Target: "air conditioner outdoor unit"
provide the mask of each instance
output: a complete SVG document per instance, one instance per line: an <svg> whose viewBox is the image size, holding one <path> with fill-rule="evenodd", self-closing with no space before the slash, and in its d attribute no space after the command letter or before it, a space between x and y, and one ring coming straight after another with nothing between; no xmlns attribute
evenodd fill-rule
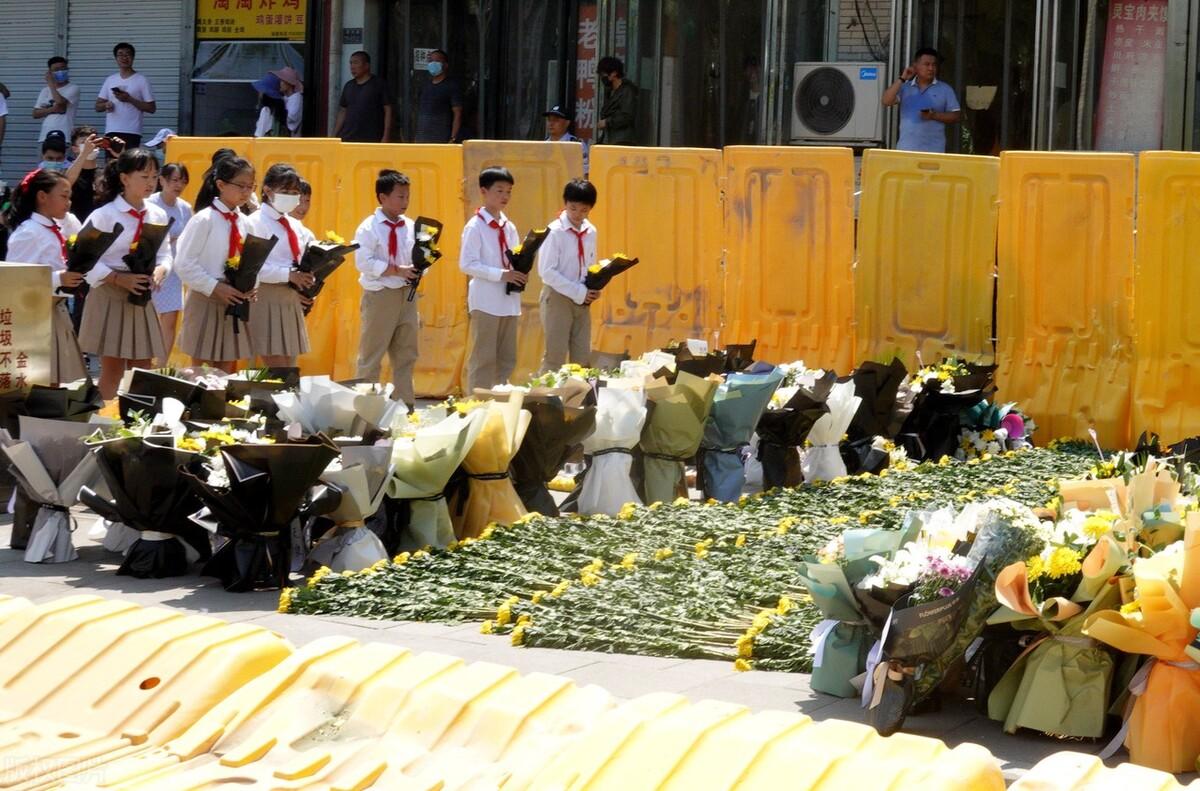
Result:
<svg viewBox="0 0 1200 791"><path fill-rule="evenodd" d="M879 143L883 137L883 111L882 102L884 63L807 62L794 64L791 143Z"/></svg>

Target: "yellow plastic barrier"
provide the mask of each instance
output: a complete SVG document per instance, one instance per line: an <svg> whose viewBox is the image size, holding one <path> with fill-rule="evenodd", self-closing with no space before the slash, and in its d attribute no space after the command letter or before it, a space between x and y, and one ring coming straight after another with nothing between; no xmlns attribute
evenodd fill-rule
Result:
<svg viewBox="0 0 1200 791"><path fill-rule="evenodd" d="M46 604L21 609L0 622L0 767L0 788L18 788L45 783L85 767L118 759L179 735L219 701L280 662L292 651L288 643L277 635L260 628L88 596L71 596Z"/></svg>
<svg viewBox="0 0 1200 791"><path fill-rule="evenodd" d="M756 358L777 362L804 359L808 365L848 372L853 365L854 153L847 148L725 147L725 217L728 324L721 339L733 344L757 340Z"/></svg>
<svg viewBox="0 0 1200 791"><path fill-rule="evenodd" d="M462 227L462 147L457 145L369 144L342 144L338 169L343 180L338 227L349 242L357 226L379 206L374 193L374 181L382 168L396 169L408 175L411 181L409 215L413 218L423 215L440 220L444 225L440 248L445 256L429 271L418 289L421 318L420 356L414 382L419 395L443 396L457 389L465 353L467 331L466 278L457 267ZM355 375L360 324L358 272L351 259L341 268L336 277L338 353L334 370L340 378ZM390 364L385 360L383 381L391 380Z"/></svg>
<svg viewBox="0 0 1200 791"><path fill-rule="evenodd" d="M516 183L511 202L504 212L515 224L522 239L531 229L544 227L558 216L563 206L562 195L565 184L582 173L582 146L578 143L499 141L467 141L463 146L463 184L464 220L469 218L480 205L478 173L487 166L504 166L513 173ZM519 324L517 365L512 377L513 382L521 384L538 371L544 350L539 304L542 284L535 265L522 298L522 316Z"/></svg>
<svg viewBox="0 0 1200 791"><path fill-rule="evenodd" d="M221 148L231 148L240 155L252 160L251 148L255 140L249 137L192 137L174 136L166 142L164 162L176 162L184 164L188 168L190 178L188 186L183 193L184 199L193 204L200 187L203 175L211 165L212 153Z"/></svg>
<svg viewBox="0 0 1200 791"><path fill-rule="evenodd" d="M1146 430L1156 431L1169 442L1200 434L1200 317L1192 305L1197 234L1200 230L1200 211L1196 210L1200 184L1200 155L1194 153L1146 152L1139 156L1136 269L1134 292L1136 299L1135 355L1136 363L1133 385L1131 436Z"/></svg>
<svg viewBox="0 0 1200 791"><path fill-rule="evenodd" d="M862 197L858 229L858 261L855 273L856 360L888 360L897 355L911 367L919 359L932 364L942 356L959 355L973 361L992 361L992 317L999 161L992 157L924 154L898 151L868 150L863 157L861 180Z"/></svg>
<svg viewBox="0 0 1200 791"><path fill-rule="evenodd" d="M27 599L20 597L13 597L5 595L0 595L0 622L7 619L27 608L33 606Z"/></svg>
<svg viewBox="0 0 1200 791"><path fill-rule="evenodd" d="M590 178L598 187L599 202L592 214L598 227L601 256L620 251L640 258L641 264L614 280L593 309L593 347L600 352L638 354L691 336L719 343L726 283L722 262L723 229L720 193L723 171L721 151L702 149L667 149L597 146L590 153Z"/></svg>
<svg viewBox="0 0 1200 791"><path fill-rule="evenodd" d="M1011 791L1073 791L1077 789L1090 791L1180 791L1185 788L1200 788L1200 780L1187 786L1180 784L1172 774L1127 763L1108 769L1096 755L1071 752L1059 752L1041 760L1010 787Z"/></svg>
<svg viewBox="0 0 1200 791"><path fill-rule="evenodd" d="M998 399L1018 402L1041 426L1039 437L1083 436L1093 426L1106 447L1125 447L1129 441L1130 387L1133 376L1133 322L1132 318L1134 159L1126 154L1005 152L1001 158L998 302Z"/></svg>

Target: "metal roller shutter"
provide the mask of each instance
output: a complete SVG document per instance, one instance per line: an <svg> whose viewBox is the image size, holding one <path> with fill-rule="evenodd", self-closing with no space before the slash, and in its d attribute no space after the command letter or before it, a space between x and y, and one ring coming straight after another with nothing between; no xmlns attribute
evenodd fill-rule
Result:
<svg viewBox="0 0 1200 791"><path fill-rule="evenodd" d="M44 86L45 61L56 52L54 7L52 3L0 0L0 80L12 92L8 102L7 129L0 154L0 178L12 183L18 180L40 160L40 152L37 141L42 121L33 119L31 115L38 93Z"/></svg>
<svg viewBox="0 0 1200 791"><path fill-rule="evenodd" d="M157 104L157 112L144 118L144 137L148 139L163 127L178 131L182 15L185 4L177 0L140 0L125 4L114 4L109 0L69 0L69 28L68 55L73 81L82 86L80 106L75 123L92 125L103 133L105 118L94 110L95 99L105 78L117 69L111 50L117 42L127 41L136 48L135 70L144 74L151 83Z"/></svg>

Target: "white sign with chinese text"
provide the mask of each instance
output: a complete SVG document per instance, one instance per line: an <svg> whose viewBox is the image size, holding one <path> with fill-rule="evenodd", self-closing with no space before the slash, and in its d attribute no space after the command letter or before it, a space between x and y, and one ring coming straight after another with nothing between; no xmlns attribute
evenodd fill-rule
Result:
<svg viewBox="0 0 1200 791"><path fill-rule="evenodd" d="M6 285L0 293L0 393L29 388L32 384L49 384L51 368L52 303L50 267L40 265L0 262L0 280Z"/></svg>

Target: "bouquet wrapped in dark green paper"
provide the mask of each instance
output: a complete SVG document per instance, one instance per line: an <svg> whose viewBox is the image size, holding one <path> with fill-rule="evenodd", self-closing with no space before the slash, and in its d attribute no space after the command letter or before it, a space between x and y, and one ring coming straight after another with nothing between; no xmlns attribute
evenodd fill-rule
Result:
<svg viewBox="0 0 1200 791"><path fill-rule="evenodd" d="M340 501L340 489L317 485L329 462L338 456L340 450L327 437L317 435L298 443L229 445L220 451L226 481L220 482L195 474L187 476L194 492L206 508L195 515L194 520L213 528L227 540L204 567L202 574L219 578L227 590L238 592L286 585L290 568L291 520L321 515L337 507Z"/></svg>
<svg viewBox="0 0 1200 791"><path fill-rule="evenodd" d="M442 222L431 218L420 216L414 222L414 241L411 260L413 268L417 276L416 280L411 282L407 301L412 301L415 297L421 280L425 272L443 255L438 247L443 228Z"/></svg>
<svg viewBox="0 0 1200 791"><path fill-rule="evenodd" d="M617 253L610 258L601 260L589 267L584 277L584 285L590 290L600 291L604 289L614 277L626 271L640 262L638 258L630 258L621 253Z"/></svg>
<svg viewBox="0 0 1200 791"><path fill-rule="evenodd" d="M531 229L523 241L515 247L505 252L511 269L528 275L531 271L536 260L536 254L548 236L548 228ZM513 283L508 283L506 287L506 293L524 292L526 286Z"/></svg>
<svg viewBox="0 0 1200 791"><path fill-rule="evenodd" d="M269 254L278 241L278 237L274 236L267 240L249 233L243 243L240 253L227 260L224 269L225 282L239 292L248 293L256 288L259 273ZM250 302L243 302L226 307L225 315L234 318L234 333L240 333L240 325L248 322L250 313Z"/></svg>
<svg viewBox="0 0 1200 791"><path fill-rule="evenodd" d="M82 229L67 240L67 271L86 275L121 234L123 227L120 223L115 223L113 229L106 232L100 231L88 222ZM59 293L75 295L80 286L60 287Z"/></svg>
<svg viewBox="0 0 1200 791"><path fill-rule="evenodd" d="M208 533L188 518L200 505L189 484L188 476L202 474L202 454L175 448L172 435L151 435L143 437L124 437L95 443L92 451L111 498L106 498L86 487L79 492L79 500L103 518L122 524L140 533L140 537L130 548L118 572L140 578L160 578L187 574L192 556L202 560L211 555Z"/></svg>
<svg viewBox="0 0 1200 791"><path fill-rule="evenodd" d="M561 395L535 390L525 396L521 407L532 415L530 422L520 446L510 465L514 486L526 509L550 516L558 516L558 507L546 486L558 473L569 456L580 449L583 442L595 428L596 406L566 407Z"/></svg>
<svg viewBox="0 0 1200 791"><path fill-rule="evenodd" d="M136 275L152 276L156 267L156 260L159 251L168 237L169 230L175 218L168 218L168 223L164 225L146 223L142 225L140 236L134 248L124 256L123 260L130 272ZM129 294L128 303L143 306L151 301L152 289L148 288L139 294Z"/></svg>
<svg viewBox="0 0 1200 791"><path fill-rule="evenodd" d="M291 287L309 300L315 300L323 288L326 281L341 265L348 254L358 249L359 245L354 242L347 244L339 237L309 244L296 267L296 271L312 274L315 282L307 288L301 288L289 283ZM313 304L305 305L303 312L306 316L311 310Z"/></svg>

